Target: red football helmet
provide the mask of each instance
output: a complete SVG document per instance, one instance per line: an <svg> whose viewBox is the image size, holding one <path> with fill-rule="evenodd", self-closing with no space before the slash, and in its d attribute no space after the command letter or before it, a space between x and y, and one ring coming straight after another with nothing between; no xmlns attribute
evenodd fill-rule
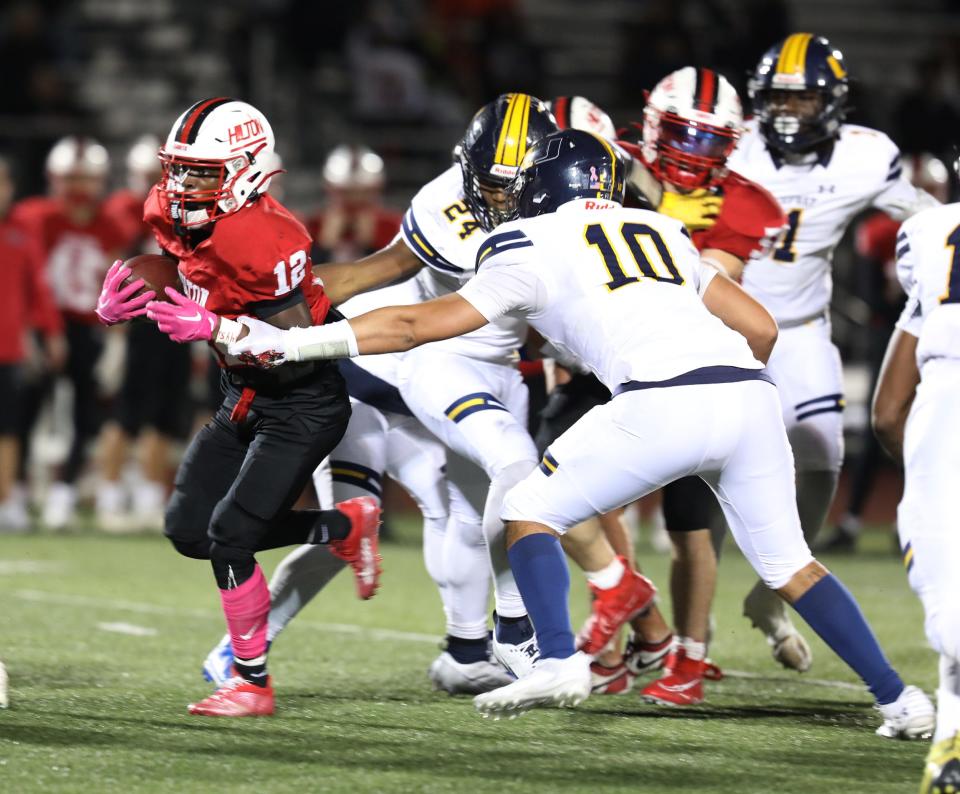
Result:
<svg viewBox="0 0 960 794"><path fill-rule="evenodd" d="M736 91L724 77L711 69L684 67L661 80L650 94L644 111L643 142L644 160L657 178L683 190L706 189L726 177L725 165L739 138L742 125L742 107Z"/></svg>

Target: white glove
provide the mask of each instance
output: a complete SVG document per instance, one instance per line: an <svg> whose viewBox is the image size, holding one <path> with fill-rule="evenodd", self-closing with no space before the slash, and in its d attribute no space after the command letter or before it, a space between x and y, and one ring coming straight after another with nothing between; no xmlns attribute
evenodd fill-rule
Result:
<svg viewBox="0 0 960 794"><path fill-rule="evenodd" d="M282 330L250 317L241 317L237 320L248 329L247 335L227 345L227 352L246 364L268 369L287 363L307 360L352 357L358 355L357 341L349 322L345 320L326 325Z"/></svg>
<svg viewBox="0 0 960 794"><path fill-rule="evenodd" d="M251 317L242 316L237 319L247 330L247 334L227 345L228 354L237 358L245 364L267 369L273 368L289 361L298 359L290 358L284 348L284 331L274 326Z"/></svg>

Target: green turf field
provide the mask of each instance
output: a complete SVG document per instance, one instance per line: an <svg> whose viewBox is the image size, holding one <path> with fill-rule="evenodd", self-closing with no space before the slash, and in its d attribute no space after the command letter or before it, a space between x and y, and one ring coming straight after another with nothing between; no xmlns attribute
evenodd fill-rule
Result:
<svg viewBox="0 0 960 794"><path fill-rule="evenodd" d="M198 673L202 659L224 629L209 565L179 557L162 538L83 535L0 536L0 655L11 674L11 709L0 713L0 792L185 792L444 791L825 792L911 792L917 788L926 745L882 740L872 734L879 721L868 696L844 667L814 638L814 670L802 677L775 667L761 638L739 614L739 604L753 577L737 551L730 547L721 568L713 659L735 674L709 687L707 705L682 712L645 706L635 694L593 698L575 711L538 711L511 722L480 720L470 701L432 692L425 674L443 628L438 598L422 565L414 524L384 549L385 571L380 594L370 602L358 602L346 573L274 645L271 667L279 694L275 718L236 721L188 717L185 705L208 692ZM826 560L857 595L894 662L910 681L933 690L937 659L924 643L921 610L885 537L876 536L861 557ZM647 571L665 587L666 559L646 554ZM575 620L585 615L583 586L575 574ZM275 553L263 557L269 570L280 557Z"/></svg>

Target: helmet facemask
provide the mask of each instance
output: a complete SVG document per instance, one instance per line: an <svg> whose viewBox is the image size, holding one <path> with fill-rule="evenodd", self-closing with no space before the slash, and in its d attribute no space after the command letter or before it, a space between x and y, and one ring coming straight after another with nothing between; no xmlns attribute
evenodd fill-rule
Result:
<svg viewBox="0 0 960 794"><path fill-rule="evenodd" d="M238 183L242 178L255 179L261 184L272 175L260 178L259 173L251 175L247 172L256 167L256 154L242 153L227 160L205 160L183 157L161 151L160 156L162 167L159 195L161 204L179 233L206 226L238 210L257 196L257 189L252 190L242 201L237 198ZM185 187L188 182L202 182L202 187Z"/></svg>
<svg viewBox="0 0 960 794"><path fill-rule="evenodd" d="M657 178L683 190L705 189L717 184L726 176L726 162L736 145L739 135L738 129L717 126L687 118L669 111L662 112L650 107L646 122L653 127L653 158L649 166Z"/></svg>
<svg viewBox="0 0 960 794"><path fill-rule="evenodd" d="M835 137L844 118L847 89L845 85L838 85L832 91L825 88L799 88L795 89L775 88L755 89L751 94L755 114L759 122L761 131L766 141L774 148L787 153L798 154L808 152L823 142Z"/></svg>
<svg viewBox="0 0 960 794"><path fill-rule="evenodd" d="M501 224L515 217L516 205L514 198L508 189L512 181L512 177L505 175L501 177L480 173L459 146L454 154L461 167L465 201L471 213L484 231L489 232Z"/></svg>

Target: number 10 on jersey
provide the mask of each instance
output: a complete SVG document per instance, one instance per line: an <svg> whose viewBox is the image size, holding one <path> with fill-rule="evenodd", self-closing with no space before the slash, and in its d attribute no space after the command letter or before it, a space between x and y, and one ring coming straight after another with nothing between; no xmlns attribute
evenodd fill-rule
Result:
<svg viewBox="0 0 960 794"><path fill-rule="evenodd" d="M599 224L591 224L586 227L584 234L586 242L597 248L611 279L606 285L610 292L628 285L638 283L644 278L681 285L685 283L675 264L668 248L658 231L647 224L631 223L623 223L620 229L620 235L626 243L638 270L638 275L628 275L625 271L619 257L604 228ZM642 245L644 240L649 241L647 246Z"/></svg>

